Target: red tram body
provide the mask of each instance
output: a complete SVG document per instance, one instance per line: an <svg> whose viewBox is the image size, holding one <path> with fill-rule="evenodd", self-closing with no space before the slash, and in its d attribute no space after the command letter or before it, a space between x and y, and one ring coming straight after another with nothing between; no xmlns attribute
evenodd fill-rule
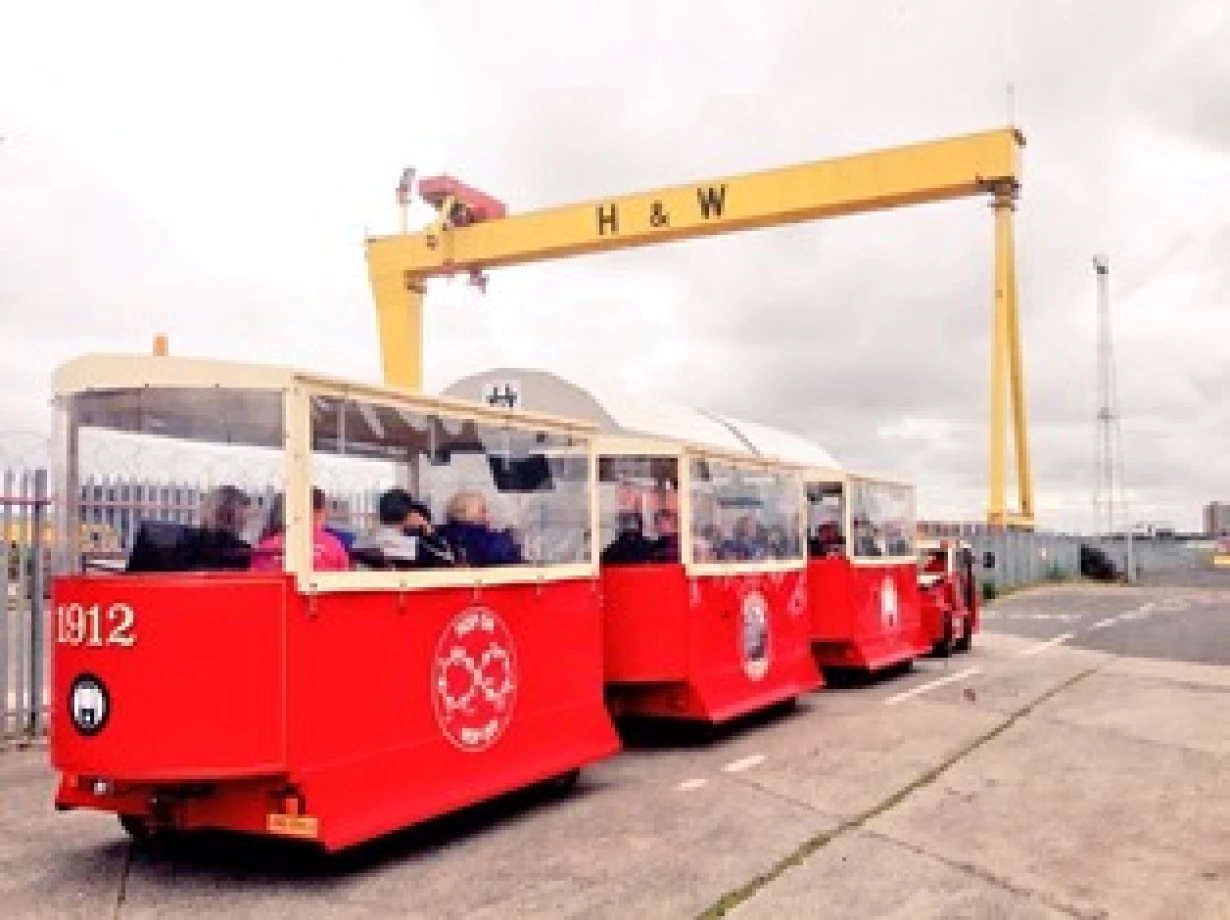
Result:
<svg viewBox="0 0 1230 920"><path fill-rule="evenodd" d="M927 652L930 646L924 627L915 562L909 561L871 565L859 564L845 558L812 559L808 566L809 610L815 659L820 668L840 668L876 671L907 662Z"/></svg>
<svg viewBox="0 0 1230 920"><path fill-rule="evenodd" d="M810 656L804 573L754 573L738 576L689 576L681 565L650 565L639 567L603 567L606 680L614 714L652 716L721 723L816 690L823 683Z"/></svg>
<svg viewBox="0 0 1230 920"><path fill-rule="evenodd" d="M132 834L211 828L302 838L332 851L542 780L572 780L579 769L620 750L612 717L630 715L722 723L821 688L825 667L880 669L923 653L929 644L913 554L913 492L905 484L843 472L813 443L762 426L689 410L619 410L548 374L499 371L467 379L437 399L280 369L163 357L107 356L70 362L56 374L60 437L57 508L69 572L53 580L52 762L61 775L55 805L115 812ZM180 474L199 462L210 489L186 497L191 519L143 518L123 572L92 572L78 544L81 487L115 457ZM427 570L423 530L408 561L344 546L329 527L330 513L373 534L407 535L398 515L386 522L385 497L418 495L407 522L445 512L457 538L449 566ZM259 538L244 539L242 565L214 525L223 495L237 493L264 516ZM381 498L380 510L335 490L333 507L316 483L356 482Z"/></svg>
<svg viewBox="0 0 1230 920"><path fill-rule="evenodd" d="M108 611L132 611L131 646L60 645L53 663L54 698L68 701L81 674L96 678L108 694L106 721L92 737L73 730L67 705L57 707L53 722L53 764L63 777L56 798L57 806L99 808L181 829L206 827L301 836L334 850L504 792L565 774L615 752L620 747L602 699L601 621L594 585L584 582L557 584L547 591L528 585L433 591L421 594L301 595L290 576L243 574L151 578L90 576L58 580L54 608L101 612L103 643L117 620ZM478 687L465 668L492 647L509 656ZM457 703L465 694L487 691L494 699L468 714Z"/></svg>

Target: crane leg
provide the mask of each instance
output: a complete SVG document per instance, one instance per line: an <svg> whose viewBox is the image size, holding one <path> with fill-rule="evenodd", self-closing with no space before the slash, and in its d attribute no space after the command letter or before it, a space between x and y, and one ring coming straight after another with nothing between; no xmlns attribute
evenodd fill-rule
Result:
<svg viewBox="0 0 1230 920"><path fill-rule="evenodd" d="M403 276L396 274L372 274L370 279L378 318L384 380L389 385L417 392L422 391L423 375L423 282L417 280L408 284Z"/></svg>
<svg viewBox="0 0 1230 920"><path fill-rule="evenodd" d="M1012 221L1012 210L1010 206L1005 212L1007 243L1006 262L1007 293L1006 291L1009 374L1012 406L1020 523L1027 527L1032 527L1034 516L1032 478L1031 474L1026 419L1026 409L1018 302L1018 291Z"/></svg>
<svg viewBox="0 0 1230 920"><path fill-rule="evenodd" d="M1006 435L1006 401L1008 386L1008 371L1009 305L1008 301L1011 197L998 188L992 205L995 215L995 285L992 348L990 453L988 523L994 526L1003 526L1006 522L1005 457Z"/></svg>

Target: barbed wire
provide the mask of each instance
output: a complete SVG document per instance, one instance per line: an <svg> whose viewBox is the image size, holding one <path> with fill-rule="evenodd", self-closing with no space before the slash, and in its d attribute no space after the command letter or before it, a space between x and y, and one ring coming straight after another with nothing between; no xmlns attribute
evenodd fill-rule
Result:
<svg viewBox="0 0 1230 920"><path fill-rule="evenodd" d="M29 429L9 429L0 431L0 469L9 469L46 467L51 461L51 438L45 434Z"/></svg>

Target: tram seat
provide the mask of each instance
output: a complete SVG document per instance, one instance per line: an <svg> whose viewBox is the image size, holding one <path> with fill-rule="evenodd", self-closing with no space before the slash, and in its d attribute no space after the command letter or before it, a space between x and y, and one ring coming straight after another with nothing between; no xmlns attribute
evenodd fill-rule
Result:
<svg viewBox="0 0 1230 920"><path fill-rule="evenodd" d="M399 571L430 569L448 567L448 563L427 555L412 559L387 555L380 548L362 547L357 549L352 547L348 552L351 560L360 570Z"/></svg>
<svg viewBox="0 0 1230 920"><path fill-rule="evenodd" d="M400 570L413 568L415 563L411 560L386 556L379 548L357 548L351 547L348 551L352 561L363 569L374 570Z"/></svg>
<svg viewBox="0 0 1230 920"><path fill-rule="evenodd" d="M211 570L243 570L248 568L252 552L247 543L227 535L197 527L167 521L145 521L140 524L125 569L127 573L177 572Z"/></svg>

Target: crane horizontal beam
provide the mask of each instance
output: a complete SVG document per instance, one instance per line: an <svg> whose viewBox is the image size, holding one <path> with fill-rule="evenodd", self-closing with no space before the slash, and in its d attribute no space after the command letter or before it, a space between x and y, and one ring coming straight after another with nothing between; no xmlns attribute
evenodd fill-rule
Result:
<svg viewBox="0 0 1230 920"><path fill-rule="evenodd" d="M1019 151L1025 140L1016 129L1008 128L967 135L566 206L526 212L463 226L370 238L366 243L372 281L397 273L407 286L417 286L425 278L645 245L963 197L1018 183Z"/></svg>

